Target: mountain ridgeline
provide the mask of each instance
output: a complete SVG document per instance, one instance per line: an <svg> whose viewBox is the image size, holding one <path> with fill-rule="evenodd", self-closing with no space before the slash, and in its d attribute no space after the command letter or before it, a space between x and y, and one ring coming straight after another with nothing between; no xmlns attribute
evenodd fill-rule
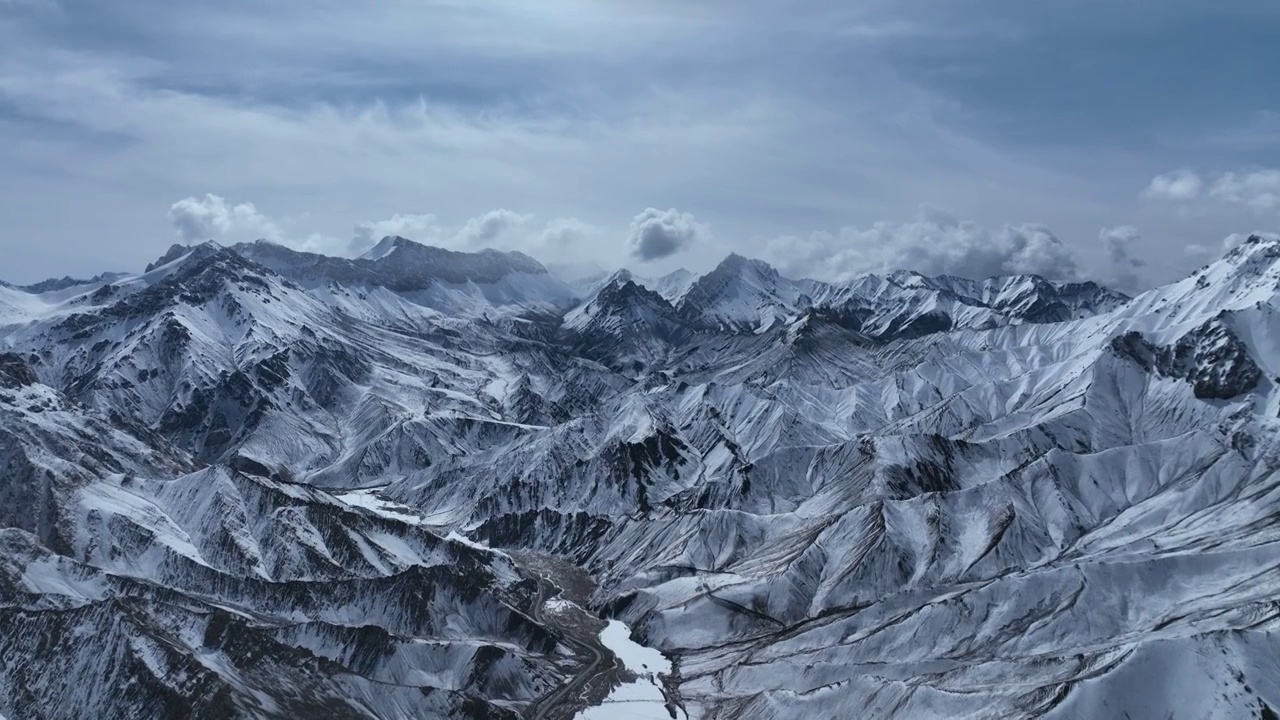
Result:
<svg viewBox="0 0 1280 720"><path fill-rule="evenodd" d="M614 659L547 608L621 620L674 662L663 689L671 717L765 720L797 718L1275 718L1280 705L1280 309L1280 243L1255 237L1184 279L1130 298L1093 283L1056 283L1031 275L976 280L899 271L840 283L787 279L766 263L733 255L707 274L643 278L624 271L570 284L519 252L455 253L392 236L353 260L266 244L175 246L141 272L0 287L0 716L26 718L569 718L604 697Z"/></svg>

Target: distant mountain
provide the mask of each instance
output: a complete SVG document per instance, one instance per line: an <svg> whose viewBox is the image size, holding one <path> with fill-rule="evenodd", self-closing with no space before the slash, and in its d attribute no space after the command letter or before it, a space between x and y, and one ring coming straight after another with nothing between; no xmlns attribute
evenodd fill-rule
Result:
<svg viewBox="0 0 1280 720"><path fill-rule="evenodd" d="M572 289L549 274L541 264L522 253L487 250L476 253L462 253L419 244L401 237L387 237L359 258L352 260L296 251L263 241L234 246L234 251L309 289L329 285L359 288L384 288L424 306L452 313L483 312L488 306L526 310L554 311L571 303L576 295Z"/></svg>
<svg viewBox="0 0 1280 720"><path fill-rule="evenodd" d="M1129 298L1092 283L1056 283L1031 275L974 280L901 271L835 283L786 278L765 262L732 255L709 273L640 278L624 270L570 284L521 253L456 253L390 236L354 260L300 252L269 243L176 245L140 273L0 288L0 717L190 718L572 718L613 691L636 708L681 718L1272 718L1280 711L1280 557L1275 550L1280 493L1280 242L1255 237L1185 279ZM622 674L616 650L598 636L605 617L627 623L635 641L663 652L671 665ZM664 698L642 704L637 686Z"/></svg>
<svg viewBox="0 0 1280 720"><path fill-rule="evenodd" d="M127 276L127 273L116 273L108 272L86 279L79 279L66 276L56 279L49 279L33 284L22 286L17 286L17 289L34 294L42 294L64 290L81 286L98 285L112 282Z"/></svg>
<svg viewBox="0 0 1280 720"><path fill-rule="evenodd" d="M493 284L512 274L546 275L548 271L540 264L522 253L487 250L476 253L462 253L419 244L401 237L386 237L361 257L350 260L297 251L264 241L233 246L234 251L296 281L357 282L382 285L399 292L423 290L433 282Z"/></svg>

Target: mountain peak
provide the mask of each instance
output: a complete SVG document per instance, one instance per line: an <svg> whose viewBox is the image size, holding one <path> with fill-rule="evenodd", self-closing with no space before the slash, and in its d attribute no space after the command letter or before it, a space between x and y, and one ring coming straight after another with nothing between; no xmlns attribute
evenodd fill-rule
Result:
<svg viewBox="0 0 1280 720"><path fill-rule="evenodd" d="M634 278L631 272L624 268L616 271L609 277L605 284L607 285L614 286L624 285L629 282L634 282Z"/></svg>
<svg viewBox="0 0 1280 720"><path fill-rule="evenodd" d="M1145 308L1154 303L1180 308L1180 314L1205 312L1210 309L1238 309L1259 303L1271 303L1280 293L1280 239L1254 234L1225 253L1223 257L1201 268L1188 278L1167 286L1155 288L1140 295L1134 300L1138 308Z"/></svg>
<svg viewBox="0 0 1280 720"><path fill-rule="evenodd" d="M455 283L476 282L495 282L501 278L514 273L537 275L548 275L546 268L539 262L522 253L488 248L473 252L460 251L424 244L398 236L383 239L373 250L355 262L367 262L378 268L378 272L391 275L411 284L432 277Z"/></svg>
<svg viewBox="0 0 1280 720"><path fill-rule="evenodd" d="M401 236L396 235L392 236L384 236L384 237L371 249L360 255L358 259L374 261L383 259L402 247L413 242Z"/></svg>
<svg viewBox="0 0 1280 720"><path fill-rule="evenodd" d="M1222 259L1229 262L1237 262L1245 258L1250 258L1261 252L1269 254L1273 248L1280 248L1280 238L1271 238L1258 234L1252 234L1227 252Z"/></svg>
<svg viewBox="0 0 1280 720"><path fill-rule="evenodd" d="M204 242L190 245L180 244L172 244L164 255L148 265L145 271L150 272L160 267L168 264L189 255L191 259L198 259L210 256L226 249L226 248L213 240L209 240Z"/></svg>
<svg viewBox="0 0 1280 720"><path fill-rule="evenodd" d="M680 298L676 307L684 315L692 321L709 328L730 329L735 332L760 332L813 303L800 284L784 278L770 264L732 253L712 271L696 280Z"/></svg>
<svg viewBox="0 0 1280 720"><path fill-rule="evenodd" d="M719 274L732 274L739 275L750 272L765 277L779 277L778 271L765 261L749 258L735 253L731 253L711 272Z"/></svg>

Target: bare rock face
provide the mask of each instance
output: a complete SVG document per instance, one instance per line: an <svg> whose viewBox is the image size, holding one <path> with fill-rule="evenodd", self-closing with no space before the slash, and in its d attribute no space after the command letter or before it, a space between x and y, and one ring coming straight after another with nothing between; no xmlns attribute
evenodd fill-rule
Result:
<svg viewBox="0 0 1280 720"><path fill-rule="evenodd" d="M1248 348L1229 328L1226 315L1220 315L1184 335L1171 345L1157 346L1145 340L1140 332L1131 332L1115 339L1112 345L1113 349L1132 359L1145 369L1163 376L1184 380L1192 385L1196 398L1230 400L1254 389L1263 377L1262 371L1250 356Z"/></svg>
<svg viewBox="0 0 1280 720"><path fill-rule="evenodd" d="M15 353L0 353L0 388L14 389L31 385L39 381L26 359Z"/></svg>
<svg viewBox="0 0 1280 720"><path fill-rule="evenodd" d="M572 718L631 676L593 629L615 619L664 656L658 711L686 718L1139 718L1272 717L1280 702L1280 559L1275 551L1280 475L1276 372L1280 367L1280 244L1255 237L1186 279L1128 298L1091 283L1058 284L1034 276L970 279L897 272L835 284L785 277L764 263L735 255L701 278L680 272L652 281L621 272L571 288L519 253L455 253L389 237L359 259L331 258L269 244L176 246L141 273L0 287L0 716L11 718Z"/></svg>

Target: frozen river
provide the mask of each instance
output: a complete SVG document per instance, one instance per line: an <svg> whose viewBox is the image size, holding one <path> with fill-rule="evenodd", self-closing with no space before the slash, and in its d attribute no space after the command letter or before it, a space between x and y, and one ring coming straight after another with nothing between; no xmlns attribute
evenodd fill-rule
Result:
<svg viewBox="0 0 1280 720"><path fill-rule="evenodd" d="M686 720L687 715L678 710L675 716L666 708L658 673L671 674L672 664L657 650L643 646L631 640L629 627L620 621L612 620L600 634L601 642L617 655L627 670L639 676L636 681L624 684L613 690L603 704L584 710L577 716L577 720L670 720L674 717L679 720Z"/></svg>

